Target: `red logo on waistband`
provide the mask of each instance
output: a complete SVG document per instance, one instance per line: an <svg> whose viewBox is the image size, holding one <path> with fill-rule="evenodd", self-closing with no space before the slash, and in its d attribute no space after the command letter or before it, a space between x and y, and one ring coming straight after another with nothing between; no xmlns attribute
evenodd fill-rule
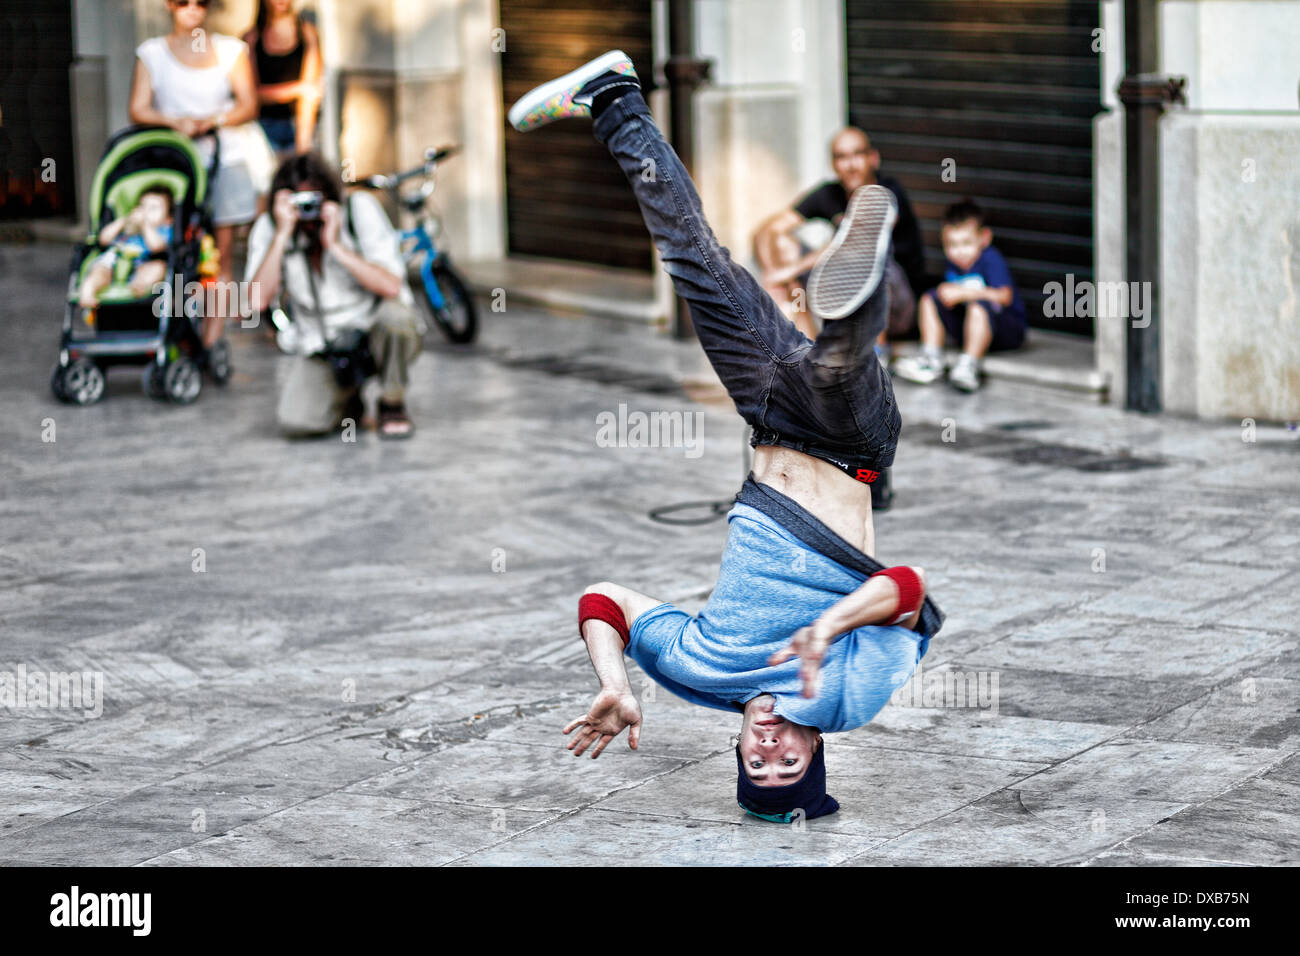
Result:
<svg viewBox="0 0 1300 956"><path fill-rule="evenodd" d="M872 470L859 468L855 476L856 480L866 483L874 483L879 476L879 472Z"/></svg>

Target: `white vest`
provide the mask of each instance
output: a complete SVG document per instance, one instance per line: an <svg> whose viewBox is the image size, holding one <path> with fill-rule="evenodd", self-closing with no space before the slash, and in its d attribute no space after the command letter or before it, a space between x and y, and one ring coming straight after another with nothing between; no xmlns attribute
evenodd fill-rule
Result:
<svg viewBox="0 0 1300 956"><path fill-rule="evenodd" d="M208 32L207 37L217 55L217 65L199 69L181 63L171 51L166 37L153 37L140 44L135 52L149 74L155 109L169 117L208 118L227 112L235 106L230 74L240 54L247 50L246 42L234 37ZM274 168L274 156L258 124L254 122L237 127L224 127L218 131L221 145L220 165L224 167L239 164L247 165L257 188L262 192L268 187ZM211 159L211 141L205 137L195 142L206 163Z"/></svg>

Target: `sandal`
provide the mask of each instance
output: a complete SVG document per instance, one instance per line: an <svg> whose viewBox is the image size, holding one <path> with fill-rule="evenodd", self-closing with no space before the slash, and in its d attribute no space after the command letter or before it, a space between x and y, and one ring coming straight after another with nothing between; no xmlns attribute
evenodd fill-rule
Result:
<svg viewBox="0 0 1300 956"><path fill-rule="evenodd" d="M404 439L410 437L414 430L414 426L406 414L403 402L389 403L381 401L378 407L379 434L381 438L392 439Z"/></svg>

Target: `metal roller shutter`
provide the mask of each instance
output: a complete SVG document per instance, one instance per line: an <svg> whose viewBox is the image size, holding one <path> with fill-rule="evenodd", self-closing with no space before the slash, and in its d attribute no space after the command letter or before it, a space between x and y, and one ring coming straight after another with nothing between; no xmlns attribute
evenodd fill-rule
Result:
<svg viewBox="0 0 1300 956"><path fill-rule="evenodd" d="M505 142L508 243L510 253L542 256L649 271L652 263L651 242L628 183L605 149L594 141L589 120L573 120L544 127L522 136L508 129ZM531 88L615 47L630 55L646 89L653 70L651 0L500 0L500 23L505 32L501 62L504 109Z"/></svg>
<svg viewBox="0 0 1300 956"><path fill-rule="evenodd" d="M882 169L905 185L923 229L928 272L937 280L943 263L939 231L944 206L968 195L984 206L997 245L1008 260L1025 300L1031 326L1092 335L1091 318L1047 318L1042 315L1043 286L1073 273L1076 281L1092 280L1092 118L1100 109L1100 57L1093 51L1094 31L1099 25L1099 3L1076 0L920 0L916 2L846 1L847 72L850 122L865 129L882 155ZM956 180L945 183L941 176L944 159L955 160Z"/></svg>

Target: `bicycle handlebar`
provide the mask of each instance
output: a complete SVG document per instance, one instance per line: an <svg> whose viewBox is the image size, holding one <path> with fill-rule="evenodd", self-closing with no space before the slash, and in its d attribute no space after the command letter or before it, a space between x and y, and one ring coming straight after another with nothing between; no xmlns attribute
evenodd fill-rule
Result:
<svg viewBox="0 0 1300 956"><path fill-rule="evenodd" d="M425 153L425 163L410 170L389 175L377 175L369 177L361 181L360 185L368 188L391 189L414 177L428 173L431 167L446 158L460 151L460 145L452 145L447 147L427 149Z"/></svg>

